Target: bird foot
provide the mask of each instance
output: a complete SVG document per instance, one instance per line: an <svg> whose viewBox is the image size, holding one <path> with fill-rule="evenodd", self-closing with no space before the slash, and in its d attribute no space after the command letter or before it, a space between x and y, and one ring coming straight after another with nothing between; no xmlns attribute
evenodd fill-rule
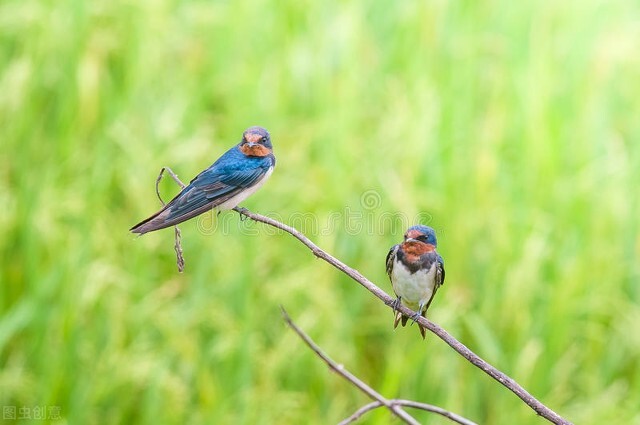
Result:
<svg viewBox="0 0 640 425"><path fill-rule="evenodd" d="M417 321L421 316L420 312L416 312L415 314L410 317L410 318L412 321L412 325L416 323Z"/></svg>
<svg viewBox="0 0 640 425"><path fill-rule="evenodd" d="M239 213L240 217L240 221L242 222L248 219L250 218L246 215L245 214L249 212L249 210L243 207L235 207L234 210Z"/></svg>
<svg viewBox="0 0 640 425"><path fill-rule="evenodd" d="M401 304L401 297L399 296L391 303L391 307L392 307L394 312L400 311L399 310L399 308Z"/></svg>

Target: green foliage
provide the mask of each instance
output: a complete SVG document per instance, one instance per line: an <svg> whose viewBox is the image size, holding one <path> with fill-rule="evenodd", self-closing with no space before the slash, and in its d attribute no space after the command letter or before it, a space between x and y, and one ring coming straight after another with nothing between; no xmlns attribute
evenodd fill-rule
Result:
<svg viewBox="0 0 640 425"><path fill-rule="evenodd" d="M256 223L240 222L233 211L183 224L186 273L176 273L171 229L135 238L126 229L159 208L152 184L161 166L168 165L187 181L238 140L244 128L258 123L270 129L279 165L269 183L243 206L299 225L315 242L391 292L383 267L387 250L417 217L436 228L448 278L432 306L429 317L564 416L580 424L640 423L638 399L640 392L640 119L640 7L631 1L443 2L291 1L154 1L4 0L0 9L0 406L58 406L67 424L335 423L369 400L326 369L282 324L279 304L332 356L385 395L436 404L484 424L542 424L529 408L430 334L423 343L415 327L392 331L392 313L365 290L313 256L293 239ZM367 415L363 423L389 424L388 412ZM416 416L430 423L449 423L419 411ZM167 197L177 192L168 181L161 186Z"/></svg>

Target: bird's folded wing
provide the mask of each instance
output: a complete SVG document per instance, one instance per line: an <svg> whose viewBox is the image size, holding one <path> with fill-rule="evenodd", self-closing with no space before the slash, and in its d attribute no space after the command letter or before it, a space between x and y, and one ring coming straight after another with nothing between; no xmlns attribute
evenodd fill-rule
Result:
<svg viewBox="0 0 640 425"><path fill-rule="evenodd" d="M188 214L193 211L198 210L206 206L212 208L225 202L247 188L258 182L266 174L266 169L258 167L253 169L241 170L236 170L232 172L221 173L216 170L208 170L200 174L171 202L169 220L173 218Z"/></svg>
<svg viewBox="0 0 640 425"><path fill-rule="evenodd" d="M443 285L445 280L445 275L444 262L443 258L439 255L438 254L437 275L437 281L438 285Z"/></svg>
<svg viewBox="0 0 640 425"><path fill-rule="evenodd" d="M395 259L396 253L399 247L399 245L393 245L387 255L386 260L386 271L390 279L393 268L393 264Z"/></svg>

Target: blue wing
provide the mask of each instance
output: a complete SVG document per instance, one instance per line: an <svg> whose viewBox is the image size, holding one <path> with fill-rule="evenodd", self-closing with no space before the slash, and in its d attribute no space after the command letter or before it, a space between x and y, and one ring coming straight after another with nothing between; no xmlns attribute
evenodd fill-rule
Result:
<svg viewBox="0 0 640 425"><path fill-rule="evenodd" d="M194 178L182 191L157 213L133 227L132 232L142 234L177 224L194 217L220 205L259 182L275 164L275 158L271 155L264 157L246 157L235 147L228 151L213 164Z"/></svg>
<svg viewBox="0 0 640 425"><path fill-rule="evenodd" d="M266 174L270 167L259 167L229 172L221 172L215 169L206 170L191 181L187 187L167 205L168 215L166 220L174 220L181 217L185 217L181 221L185 220L217 206L237 195L241 192L257 183Z"/></svg>

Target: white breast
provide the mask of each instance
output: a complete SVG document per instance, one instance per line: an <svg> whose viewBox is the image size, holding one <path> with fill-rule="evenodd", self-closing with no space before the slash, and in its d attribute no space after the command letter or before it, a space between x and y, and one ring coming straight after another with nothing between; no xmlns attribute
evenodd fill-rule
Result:
<svg viewBox="0 0 640 425"><path fill-rule="evenodd" d="M253 186L242 191L233 197L216 207L219 210L226 210L231 209L235 207L241 202L257 191L266 181L271 175L273 171L274 167L272 165L267 171L263 177Z"/></svg>
<svg viewBox="0 0 640 425"><path fill-rule="evenodd" d="M427 303L432 296L435 286L436 265L435 261L429 270L419 270L412 274L397 258L394 260L393 269L391 275L392 285L396 295L401 297L403 304L412 309L417 310L419 305L423 305Z"/></svg>

